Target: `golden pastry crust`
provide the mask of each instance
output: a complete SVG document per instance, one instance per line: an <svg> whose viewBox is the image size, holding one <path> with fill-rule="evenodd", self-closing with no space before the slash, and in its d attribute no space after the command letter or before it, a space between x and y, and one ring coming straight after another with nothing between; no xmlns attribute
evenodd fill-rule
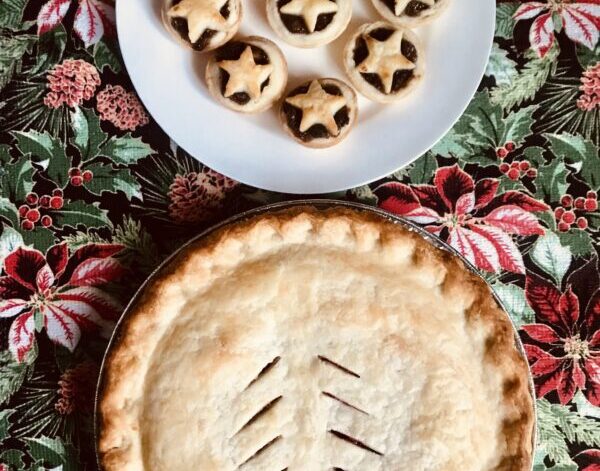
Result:
<svg viewBox="0 0 600 471"><path fill-rule="evenodd" d="M214 98L225 106L235 111L246 113L256 113L264 111L272 107L275 102L281 97L287 84L288 74L287 63L283 54L277 45L266 38L254 36L236 39L235 43L241 43L258 48L264 52L269 59L269 63L265 65L257 65L252 57L251 53L246 49L237 61L218 61L217 57L219 50L212 54L207 63L205 77L209 91ZM225 96L221 89L221 72L227 68L229 75L228 86L236 74L239 87L232 92L243 92L249 94L249 102L242 104L236 102ZM253 84L259 86L254 93L251 89ZM266 79L270 80L265 87L260 87ZM246 52L250 54L250 60L244 60ZM223 47L231 47L231 42ZM264 74L260 74L260 69L264 69ZM235 67L230 67L231 63Z"/></svg>
<svg viewBox="0 0 600 471"><path fill-rule="evenodd" d="M309 31L305 34L292 32L285 24L282 18L281 8L279 6L279 0L266 0L266 7L267 17L270 25L280 38L291 45L302 48L312 48L321 46L332 42L344 32L352 16L352 5L351 0L335 0L335 2L327 0L319 5L327 5L327 3L333 3L336 9L333 13L333 17L330 23L320 30ZM300 6L304 3L310 6L316 0L293 0L287 4L288 6L294 1ZM323 13L330 13L325 7ZM301 7L297 10L301 12Z"/></svg>
<svg viewBox="0 0 600 471"><path fill-rule="evenodd" d="M405 12L412 0L396 0L395 3L397 10L392 11L388 5L382 0L371 0L377 11L388 21L396 25L409 28L412 28L426 24L439 17L447 8L452 0L427 0L421 3L429 4L429 8L425 9L419 15L411 16Z"/></svg>
<svg viewBox="0 0 600 471"><path fill-rule="evenodd" d="M351 82L357 90L371 100L383 103L390 103L400 100L412 92L423 79L425 71L425 62L423 50L419 39L412 31L395 26L387 22L381 21L362 25L351 38L346 45L344 51L344 64L346 72ZM387 89L386 85L392 86L395 72L402 69L411 70L413 74L409 82L396 91ZM407 41L413 45L416 51L417 57L414 62L406 58L401 52L400 48L403 41ZM359 40L364 41L369 54L359 63L355 63L355 52ZM363 77L362 73L376 73L384 85L384 89L380 90L370 83ZM369 35L376 30L389 30L394 33L384 41L378 41ZM369 46L370 42L374 46ZM379 48L375 51L370 50Z"/></svg>
<svg viewBox="0 0 600 471"><path fill-rule="evenodd" d="M422 237L374 214L346 209L317 210L307 206L259 216L225 227L185 248L148 283L122 323L105 361L98 408L100 462L105 471L164 471L176 468L215 471L278 469L341 469L400 470L406 466L425 471L530 471L534 417L527 364L517 348L514 329L485 284L455 257L430 245ZM343 436L356 436L364 446L349 443Z"/></svg>
<svg viewBox="0 0 600 471"><path fill-rule="evenodd" d="M163 0L161 14L163 23L166 28L177 41L186 47L199 52L206 52L217 48L229 41L237 32L242 21L243 11L241 0L182 0L178 1L170 0ZM173 22L178 19L187 21L188 37L183 37L181 33L174 27ZM197 47L197 42L207 30L213 31L210 37L206 38L202 48ZM220 11L222 7L228 10L227 18L223 17ZM193 14L198 12L202 14Z"/></svg>

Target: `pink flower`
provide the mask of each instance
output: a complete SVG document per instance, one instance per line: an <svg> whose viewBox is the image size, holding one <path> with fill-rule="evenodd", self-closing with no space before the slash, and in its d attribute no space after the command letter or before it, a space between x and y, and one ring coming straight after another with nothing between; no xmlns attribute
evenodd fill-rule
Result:
<svg viewBox="0 0 600 471"><path fill-rule="evenodd" d="M69 258L67 246L63 243L50 248L45 255L37 250L20 247L6 257L4 263L5 276L0 276L0 318L8 318L16 316L9 330L9 349L20 362L33 345L35 331L43 327L52 341L74 351L81 335L81 329L93 330L99 328L109 328L120 312L120 307L108 294L95 286L119 279L124 270L113 255L122 249L121 245L99 244L89 244L77 250Z"/></svg>
<svg viewBox="0 0 600 471"><path fill-rule="evenodd" d="M96 107L102 120L108 121L121 130L135 130L137 127L145 125L149 122L149 118L135 94L127 91L121 85L107 85L96 97L97 103Z"/></svg>
<svg viewBox="0 0 600 471"><path fill-rule="evenodd" d="M590 49L594 49L599 37L600 17L600 0L584 0L577 2L572 2L568 0L548 0L548 3L530 2L521 5L514 14L515 21L525 20L535 18L530 30L530 43L540 57L544 57L553 45L555 38L555 25L553 19L553 13L558 14L562 21L562 25L567 35L572 41L584 45Z"/></svg>
<svg viewBox="0 0 600 471"><path fill-rule="evenodd" d="M599 107L600 107L600 61L593 66L590 66L585 70L581 79L582 84L579 89L583 92L577 102L577 106L584 111L591 111Z"/></svg>
<svg viewBox="0 0 600 471"><path fill-rule="evenodd" d="M58 383L59 387L58 392L59 397L55 405L55 410L62 415L69 415L76 412L90 413L93 409L93 404L98 374L99 370L98 365L90 361L85 361L73 368L69 368L62 374Z"/></svg>
<svg viewBox="0 0 600 471"><path fill-rule="evenodd" d="M84 100L92 99L97 87L101 83L100 76L96 68L91 64L79 59L74 60L68 59L58 64L49 72L47 76L49 92L44 98L44 104L51 108L59 108L63 103L70 107L74 107L82 104Z"/></svg>
<svg viewBox="0 0 600 471"><path fill-rule="evenodd" d="M442 167L437 170L434 177L434 185L416 185L410 186L395 182L383 184L375 190L382 208L420 224L424 224L429 232L446 236L449 243L470 262L480 269L491 272L497 272L501 269L524 274L524 266L521 254L510 235L544 235L544 230L532 212L549 210L546 204L517 191L509 191L500 195L496 195L499 184L498 179L486 178L475 183L472 177L457 166Z"/></svg>
<svg viewBox="0 0 600 471"><path fill-rule="evenodd" d="M225 197L238 183L210 169L205 169L198 173L194 172L183 175L177 175L170 186L168 196L170 203L168 208L170 217L175 221L181 224L192 224L201 222L211 217L216 209L220 208Z"/></svg>
<svg viewBox="0 0 600 471"><path fill-rule="evenodd" d="M585 307L573 291L572 286L568 284L566 291L561 293L558 288L535 274L531 274L527 277L526 288L526 296L529 303L534 310L539 323L524 325L521 329L528 335L524 339L524 347L531 365L531 370L536 382L537 397L543 397L556 389L561 404L567 404L579 388L592 404L600 407L600 331L598 327L600 319L600 290L588 303L586 312L581 312Z"/></svg>

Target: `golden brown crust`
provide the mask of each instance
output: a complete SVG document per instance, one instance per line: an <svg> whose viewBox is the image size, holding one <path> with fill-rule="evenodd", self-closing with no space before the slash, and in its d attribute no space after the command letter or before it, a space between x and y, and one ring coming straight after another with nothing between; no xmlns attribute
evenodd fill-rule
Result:
<svg viewBox="0 0 600 471"><path fill-rule="evenodd" d="M304 239L327 232L325 239L337 237L336 221L351 231L344 234L344 240L334 242L365 250L370 231L377 230L377 246L395 251L399 244L410 247L411 266L416 270L434 276L444 294L455 298L466 306L466 323L485 332L485 361L501 378L504 419L501 427L504 452L492 471L527 471L531 469L534 416L527 364L518 347L514 329L504 311L499 307L485 282L466 268L458 258L434 247L417 234L372 213L340 208L320 210L305 206L262 215L220 229L185 248L153 277L119 326L118 334L113 341L104 363L103 378L99 393L98 415L99 435L98 449L102 467L107 471L150 470L141 458L140 444L134 439L141 433L137 419L141 405L135 402L142 394L148 362L158 341L169 326L170 319L166 319L160 306L178 300L189 289L183 281L191 268L197 280L208 280L218 264L235 266L239 257L251 257L256 238L280 237L301 245ZM208 281L199 281L196 291L210 285ZM257 228L269 229L261 232Z"/></svg>

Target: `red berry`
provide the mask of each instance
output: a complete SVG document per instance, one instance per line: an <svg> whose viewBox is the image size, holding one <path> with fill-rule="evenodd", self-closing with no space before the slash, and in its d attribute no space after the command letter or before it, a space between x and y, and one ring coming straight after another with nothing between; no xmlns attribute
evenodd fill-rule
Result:
<svg viewBox="0 0 600 471"><path fill-rule="evenodd" d="M570 225L562 221L558 223L558 230L561 232L568 232L570 228Z"/></svg>
<svg viewBox="0 0 600 471"><path fill-rule="evenodd" d="M505 163L500 164L499 166L499 170L504 174L505 174L509 171L510 167L509 164L504 162Z"/></svg>
<svg viewBox="0 0 600 471"><path fill-rule="evenodd" d="M512 168L517 168L518 170L519 166L519 162L515 161L510 164L511 169Z"/></svg>
<svg viewBox="0 0 600 471"><path fill-rule="evenodd" d="M36 209L31 209L27 212L26 217L27 219L35 223L35 222L39 221L41 216L39 211Z"/></svg>
<svg viewBox="0 0 600 471"><path fill-rule="evenodd" d="M83 183L83 178L80 176L72 176L70 180L70 183L74 186L81 186Z"/></svg>
<svg viewBox="0 0 600 471"><path fill-rule="evenodd" d="M85 182L89 182L91 181L93 177L93 173L89 170L85 170L82 175L83 181Z"/></svg>
<svg viewBox="0 0 600 471"><path fill-rule="evenodd" d="M46 195L42 195L44 196L40 197L40 205L45 208L48 208L50 204L50 196Z"/></svg>
<svg viewBox="0 0 600 471"><path fill-rule="evenodd" d="M60 209L63 207L64 201L62 197L58 196L53 196L50 201L50 207L53 209Z"/></svg>
<svg viewBox="0 0 600 471"><path fill-rule="evenodd" d="M565 194L567 195L563 195L560 201L561 201L561 205L567 208L571 207L573 203L573 199L571 195Z"/></svg>
<svg viewBox="0 0 600 471"><path fill-rule="evenodd" d="M511 168L508 172L507 174L508 178L509 178L514 181L518 180L520 176L520 172L519 170L515 168Z"/></svg>
<svg viewBox="0 0 600 471"><path fill-rule="evenodd" d="M76 168L70 168L68 172L68 174L70 177L79 176L81 175L81 171L79 168L75 167Z"/></svg>
<svg viewBox="0 0 600 471"><path fill-rule="evenodd" d="M576 209L584 209L586 201L586 199L582 197L577 197L574 202L574 205Z"/></svg>
<svg viewBox="0 0 600 471"><path fill-rule="evenodd" d="M515 148L515 143L511 141L509 141L505 144L505 148L508 152L512 152Z"/></svg>
<svg viewBox="0 0 600 471"><path fill-rule="evenodd" d="M527 161L521 161L519 164L519 166L520 170L525 172L526 171L530 169L530 163Z"/></svg>
<svg viewBox="0 0 600 471"><path fill-rule="evenodd" d="M575 213L572 211L565 211L563 215L562 216L562 221L570 225L574 223L576 218Z"/></svg>
<svg viewBox="0 0 600 471"><path fill-rule="evenodd" d="M558 220L560 220L565 212L565 209L562 207L557 207L554 212L555 218Z"/></svg>
<svg viewBox="0 0 600 471"><path fill-rule="evenodd" d="M586 229L588 226L588 220L583 217L579 217L576 222L578 228L584 230L582 229Z"/></svg>
<svg viewBox="0 0 600 471"><path fill-rule="evenodd" d="M531 178L536 178L538 174L537 169L533 168L532 168L528 170L526 175Z"/></svg>
<svg viewBox="0 0 600 471"><path fill-rule="evenodd" d="M52 218L48 215L43 215L41 219L41 225L44 227L48 227L52 225Z"/></svg>
<svg viewBox="0 0 600 471"><path fill-rule="evenodd" d="M33 192L26 195L26 202L31 205L35 205L38 201L38 195L35 193Z"/></svg>
<svg viewBox="0 0 600 471"><path fill-rule="evenodd" d="M30 208L26 205L21 205L18 210L19 214L20 217L23 218L25 217Z"/></svg>
<svg viewBox="0 0 600 471"><path fill-rule="evenodd" d="M597 193L595 191L591 190L587 192L586 197L590 199L597 199Z"/></svg>
<svg viewBox="0 0 600 471"><path fill-rule="evenodd" d="M57 196L62 197L63 195L63 191L59 188L57 188L52 191L52 196Z"/></svg>
<svg viewBox="0 0 600 471"><path fill-rule="evenodd" d="M503 159L508 155L508 151L504 148L499 148L496 150L496 154L498 158Z"/></svg>
<svg viewBox="0 0 600 471"><path fill-rule="evenodd" d="M596 211L598 208L598 200L589 198L585 200L584 205L584 209L587 211Z"/></svg>
<svg viewBox="0 0 600 471"><path fill-rule="evenodd" d="M29 231L33 230L34 228L34 223L31 221L27 219L26 219L21 222L21 226L24 230Z"/></svg>

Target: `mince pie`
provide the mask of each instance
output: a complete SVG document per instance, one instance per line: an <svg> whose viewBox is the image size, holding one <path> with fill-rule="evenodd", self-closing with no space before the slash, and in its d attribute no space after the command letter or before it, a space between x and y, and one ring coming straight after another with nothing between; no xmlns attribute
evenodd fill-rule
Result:
<svg viewBox="0 0 600 471"><path fill-rule="evenodd" d="M344 53L344 64L348 75L353 85L363 94L372 100L383 103L393 102L407 95L423 78L424 60L420 43L416 35L409 30L396 27L384 21L362 25L347 44Z"/></svg>
<svg viewBox="0 0 600 471"><path fill-rule="evenodd" d="M372 0L373 4L379 13L387 20L399 26L410 27L421 25L430 21L437 17L447 6L451 0Z"/></svg>
<svg viewBox="0 0 600 471"><path fill-rule="evenodd" d="M352 5L351 0L266 0L266 6L268 20L275 32L285 41L294 46L305 48L317 47L329 43L338 37L346 28L350 20L352 12Z"/></svg>
<svg viewBox="0 0 600 471"><path fill-rule="evenodd" d="M454 256L433 247L420 236L378 215L346 209L316 210L304 206L282 212L266 214L235 223L189 245L156 274L121 321L106 358L98 399L99 459L105 471L531 471L534 412L527 363L518 348L514 328L485 283Z"/></svg>
<svg viewBox="0 0 600 471"><path fill-rule="evenodd" d="M232 110L248 113L254 113L263 111L271 107L281 96L287 83L287 65L284 57L278 46L270 40L260 37L254 36L232 41L217 49L207 63L206 72L206 80L210 93L221 103Z"/></svg>
<svg viewBox="0 0 600 471"><path fill-rule="evenodd" d="M165 0L163 11L163 21L170 32L181 42L197 51L206 51L214 49L227 42L238 30L242 17L242 7L241 0Z"/></svg>
<svg viewBox="0 0 600 471"><path fill-rule="evenodd" d="M285 130L296 140L305 146L318 148L329 147L339 142L345 138L356 121L357 113L357 102L355 92L343 82L333 78L322 78L307 82L291 91L286 97L281 106L280 117Z"/></svg>

